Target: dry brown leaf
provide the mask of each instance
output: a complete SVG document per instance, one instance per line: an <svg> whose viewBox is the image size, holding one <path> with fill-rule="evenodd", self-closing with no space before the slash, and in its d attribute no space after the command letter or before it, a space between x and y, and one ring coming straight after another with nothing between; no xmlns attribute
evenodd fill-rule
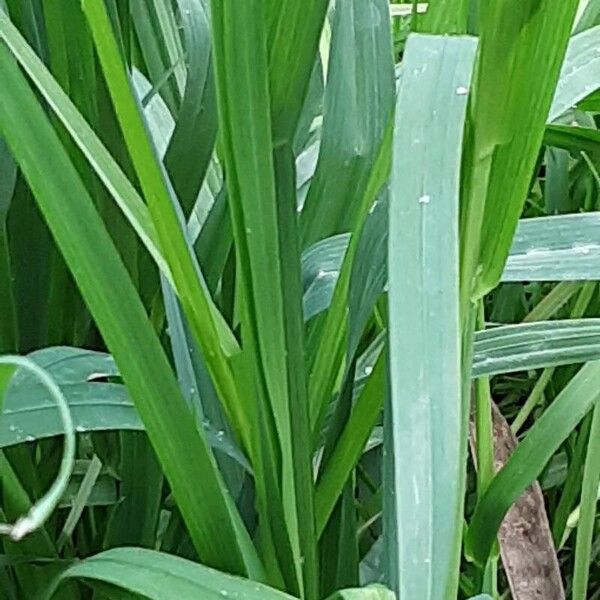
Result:
<svg viewBox="0 0 600 600"><path fill-rule="evenodd" d="M524 493L508 512L500 528L499 537L502 560L512 594L513 600L565 600L565 594L556 553L545 508L543 496L539 483L535 482ZM497 471L505 464L518 443L508 424L495 404L493 404L493 416L495 459L495 466ZM474 455L474 432L471 426L471 450Z"/></svg>

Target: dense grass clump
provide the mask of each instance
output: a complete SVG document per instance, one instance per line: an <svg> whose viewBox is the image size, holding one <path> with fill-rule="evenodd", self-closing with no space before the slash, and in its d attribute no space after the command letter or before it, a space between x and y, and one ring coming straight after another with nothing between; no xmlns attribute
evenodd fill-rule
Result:
<svg viewBox="0 0 600 600"><path fill-rule="evenodd" d="M600 3L595 0L448 0L403 4L380 0L60 0L0 0L0 584L0 600L58 598L422 600L600 598L596 501L600 482L600 211Z"/></svg>

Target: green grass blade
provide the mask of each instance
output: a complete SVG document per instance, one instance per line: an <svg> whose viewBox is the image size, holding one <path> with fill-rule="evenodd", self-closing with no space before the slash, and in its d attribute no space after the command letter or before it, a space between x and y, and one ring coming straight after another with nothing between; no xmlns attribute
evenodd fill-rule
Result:
<svg viewBox="0 0 600 600"><path fill-rule="evenodd" d="M531 325L513 325L500 327L475 333L472 374L473 378L561 365L587 362L600 359L600 322L596 319L572 319L562 321L536 322ZM374 412L371 418L358 417L362 410L357 411L357 426L364 434L357 434L353 442L359 445L362 438L373 426L381 404L381 397L376 402L377 408L373 407ZM320 484L317 493L317 522L322 524L322 515L326 513L322 506L331 506L332 499L320 489L325 484ZM337 467L349 474L349 469L342 460L334 471L339 474ZM366 367L369 371L374 368L371 360ZM359 457L358 451L355 447L354 456ZM361 399L357 403L357 408L363 404ZM373 376L368 376L366 381L371 382ZM328 497L327 503L322 497Z"/></svg>
<svg viewBox="0 0 600 600"><path fill-rule="evenodd" d="M369 209L375 200L377 194L388 179L391 161L393 121L391 117L380 145L375 163L369 176L369 180L361 200L361 206L358 212L359 219L351 236L339 270L339 275L331 301L331 306L321 330L316 350L312 357L309 381L309 400L310 416L313 439L318 437L328 404L335 389L338 375L344 363L347 339L348 315L347 305L353 266L361 238L361 234Z"/></svg>
<svg viewBox="0 0 600 600"><path fill-rule="evenodd" d="M15 187L17 171L16 166L5 143L0 140L0 217L2 220L6 219Z"/></svg>
<svg viewBox="0 0 600 600"><path fill-rule="evenodd" d="M0 452L0 471L2 475L3 497L2 518L16 519L19 515L24 514L31 508L32 503L28 493L24 488L11 463L6 457L6 453ZM58 553L50 535L46 528L42 528L21 540L18 545L4 537L4 551L8 557L20 554L26 554L48 558L57 558ZM24 565L23 567L15 570L16 577L20 585L20 592L31 598L48 580L48 576L52 576L51 567L41 572ZM65 596L70 600L76 598L72 591Z"/></svg>
<svg viewBox="0 0 600 600"><path fill-rule="evenodd" d="M185 214L189 214L195 202L210 161L216 137L217 127L217 114L214 75L211 58L210 33L208 8L203 0L178 0L184 35L188 74L181 106L165 158L165 165Z"/></svg>
<svg viewBox="0 0 600 600"><path fill-rule="evenodd" d="M99 379L116 377L119 373L113 358L108 354L101 352L72 347L47 347L28 354L31 359L51 374L52 378L60 385L76 383L92 382ZM25 387L32 385L35 381L26 373L18 373L12 383L12 389L18 391Z"/></svg>
<svg viewBox="0 0 600 600"><path fill-rule="evenodd" d="M563 215L523 219L519 221L510 252L501 278L501 282L546 281L597 281L600 277L599 261L600 249L598 242L600 234L600 213L592 213ZM330 306L349 242L349 234L340 234L325 239L306 250L303 255L303 274L305 318L310 319ZM386 264L376 251L364 258L375 262L369 267L362 265L373 281L385 277ZM373 220L371 223L380 225L377 231L372 233L372 237L379 240L388 238L385 229L386 221ZM559 288L567 292L571 286ZM560 302L566 302L564 297Z"/></svg>
<svg viewBox="0 0 600 600"><path fill-rule="evenodd" d="M129 152L147 202L150 215L156 229L158 242L173 275L173 282L197 342L202 351L224 407L238 434L249 431L244 407L240 402L227 357L236 350L235 338L212 301L196 260L184 233L179 206L172 198L171 190L152 143L117 46L109 18L102 3L84 1L83 8L93 35L99 57Z"/></svg>
<svg viewBox="0 0 600 600"><path fill-rule="evenodd" d="M304 309L304 317L306 321L329 307L339 275L339 271L349 244L350 234L340 234L327 238L311 246L302 253L302 275L304 291L303 301ZM385 275L386 270L382 268L377 270ZM387 236L378 235L380 240L382 236L387 241Z"/></svg>
<svg viewBox="0 0 600 600"><path fill-rule="evenodd" d="M584 284L580 282L573 282L565 281L558 284L536 305L523 319L523 323L535 322L551 318L579 292Z"/></svg>
<svg viewBox="0 0 600 600"><path fill-rule="evenodd" d="M0 312L3 316L0 325L0 353L16 351L18 347L17 318L13 288L13 281L7 224L8 211L16 183L16 167L5 144L0 137Z"/></svg>
<svg viewBox="0 0 600 600"><path fill-rule="evenodd" d="M86 157L134 229L161 270L168 275L169 270L157 245L155 230L146 207L136 190L84 118L69 98L63 91L43 64L4 13L0 11L0 35L50 106Z"/></svg>
<svg viewBox="0 0 600 600"><path fill-rule="evenodd" d="M258 391L267 403L263 426L271 428L268 418L273 420L274 428L260 435L272 435L279 446L280 457L265 455L265 460L281 460L280 472L275 474L280 481L282 498L263 498L266 511L281 501L285 522L281 522L273 516L268 520L274 536L290 539L293 565L280 555L288 589L302 591L302 570L308 598L316 597L317 578L310 434L307 411L299 259L297 244L295 200L295 178L290 146L274 139L269 85L276 85L269 79L266 16L259 2L246 2L243 7L234 7L212 2L214 47L221 135L232 222L247 318L242 331L245 352L253 365ZM304 555L304 570L300 567Z"/></svg>
<svg viewBox="0 0 600 600"><path fill-rule="evenodd" d="M12 290L17 319L18 346L19 352L27 352L48 343L48 296L50 292L50 273L51 257L57 253L30 191L21 173L19 172L9 214L8 227L9 231L8 244L10 255L12 282Z"/></svg>
<svg viewBox="0 0 600 600"><path fill-rule="evenodd" d="M465 540L466 553L482 566L487 559L504 516L512 504L519 498L522 493L538 476L561 444L600 397L600 363L596 361L586 364L569 383L540 418L537 419L502 470L495 476L476 508L469 526Z"/></svg>
<svg viewBox="0 0 600 600"><path fill-rule="evenodd" d="M547 145L568 150L574 152L584 150L589 153L600 152L600 132L598 129L577 127L562 125L548 125L544 135L544 143Z"/></svg>
<svg viewBox="0 0 600 600"><path fill-rule="evenodd" d="M43 12L41 3L34 0L6 0L8 11L15 23L39 56L47 63L48 58L48 50L45 35Z"/></svg>
<svg viewBox="0 0 600 600"><path fill-rule="evenodd" d="M393 592L380 585L372 585L364 588L350 589L338 591L328 598L328 600L395 600L396 597Z"/></svg>
<svg viewBox="0 0 600 600"><path fill-rule="evenodd" d="M490 5L485 12L480 40L480 49L477 72L470 109L470 128L463 203L461 210L461 234L463 252L461 262L463 305L467 297L478 298L496 286L501 277L517 223L522 210L542 140L545 124L566 49L578 0L557 3L549 1L526 0L517 6L507 0L501 0ZM537 67L542 56L545 69Z"/></svg>
<svg viewBox="0 0 600 600"><path fill-rule="evenodd" d="M292 600L291 596L255 582L230 576L190 561L164 553L136 548L120 548L106 551L75 564L50 583L44 596L46 600L59 597L57 593L62 583L69 579L82 579L92 584L96 582L105 582L152 600L165 600L169 598L196 598L204 600L221 600L225 597L242 598L249 600Z"/></svg>
<svg viewBox="0 0 600 600"><path fill-rule="evenodd" d="M61 462L58 471L49 488L35 503L27 512L14 521L14 525L2 526L3 533L10 536L13 541L19 541L29 534L44 526L58 506L67 488L74 464L76 445L75 431L68 405L59 387L52 379L49 374L28 358L16 355L8 355L0 357L0 363L29 371L50 396L58 411L64 432L64 445Z"/></svg>
<svg viewBox="0 0 600 600"><path fill-rule="evenodd" d="M66 518L63 526L57 540L57 548L62 549L67 541L72 536L76 526L82 515L85 508L90 502L94 489L102 470L102 463L98 457L94 455L91 460L89 465L84 474L76 493L72 498L71 508Z"/></svg>
<svg viewBox="0 0 600 600"><path fill-rule="evenodd" d="M545 152L546 172L546 178L544 190L544 202L547 214L556 214L572 212L571 206L572 202L569 192L569 167L570 157L569 152L561 149L551 147L547 147ZM548 132L548 125L545 136L545 143Z"/></svg>
<svg viewBox="0 0 600 600"><path fill-rule="evenodd" d="M357 464L380 413L385 389L385 358L382 354L353 408L350 416L338 438L325 468L319 479L315 499L316 522L318 535L322 534L324 529L345 484L353 469Z"/></svg>
<svg viewBox="0 0 600 600"><path fill-rule="evenodd" d="M130 3L131 19L146 68L153 86L160 86L160 92L173 115L177 115L180 104L182 89L181 69L179 69L179 81L174 76L174 67L180 57L174 60L169 56L159 18L156 12L155 4L160 4L164 0L145 0L141 2L134 2ZM165 78L166 73L170 74Z"/></svg>
<svg viewBox="0 0 600 600"><path fill-rule="evenodd" d="M524 371L541 367L556 366L564 364L589 362L600 358L600 319L572 319L503 326L476 333L474 345L473 368L473 377L487 376L516 371Z"/></svg>
<svg viewBox="0 0 600 600"><path fill-rule="evenodd" d="M144 426L124 385L116 383L107 383L102 380L108 378L113 379L119 377L119 372L113 359L109 354L68 347L50 347L28 354L29 358L48 372L60 387L69 405L76 430L82 432L119 430L124 431L144 431ZM28 374L20 371L14 376L6 393L6 400L0 423L0 448L62 434L63 429L54 405L44 392ZM217 451L231 458L247 471L252 472L248 462L229 437L213 423L203 423L204 433L210 445Z"/></svg>
<svg viewBox="0 0 600 600"><path fill-rule="evenodd" d="M98 126L99 114L102 109L102 98L98 93L97 69L92 41L78 0L67 0L60 3L43 1L44 21L49 52L49 67L60 86L68 93L73 102L89 122ZM48 302L48 344L69 343L83 343L92 321L59 253L53 248L50 270L50 290ZM54 119L59 136L100 211L133 279L137 284L137 242L135 234L127 225L114 204L107 196L87 161L63 127Z"/></svg>
<svg viewBox="0 0 600 600"><path fill-rule="evenodd" d="M571 457L568 464L569 468L566 474L564 487L561 493L559 501L552 515L552 534L555 545L558 549L564 543L568 525L569 518L580 496L583 470L589 440L589 436L593 414L592 411L585 416L580 425L574 443Z"/></svg>
<svg viewBox="0 0 600 600"><path fill-rule="evenodd" d="M426 33L446 35L451 34L463 34L467 32L470 4L468 0L431 0L428 5L427 11L422 15L417 16L415 31Z"/></svg>
<svg viewBox="0 0 600 600"><path fill-rule="evenodd" d="M183 399L162 348L124 266L85 189L36 98L5 46L0 46L0 71L3 80L10 83L0 97L0 128L15 158L23 170L40 208L90 309L107 345L111 350L134 400L177 499L200 555L210 564L216 564L237 572L250 571L251 554L244 556L249 547L242 525L226 494L210 450L196 428ZM194 483L200 479L205 483L200 489ZM187 460L191 454L195 461Z"/></svg>
<svg viewBox="0 0 600 600"><path fill-rule="evenodd" d="M269 0L267 12L269 42L268 47L270 93L274 139L278 142L285 140L290 143L296 131L317 53L321 30L329 4L327 0L317 0L307 3L300 3L294 0Z"/></svg>
<svg viewBox="0 0 600 600"><path fill-rule="evenodd" d="M120 461L118 467L120 500L111 512L109 521L104 532L103 548L134 544L141 547L154 548L156 544L156 530L163 504L164 475L153 448L144 432L128 432L119 432Z"/></svg>
<svg viewBox="0 0 600 600"><path fill-rule="evenodd" d="M301 215L304 247L330 235L354 229L360 217L361 198L364 193L392 112L394 92L388 1L365 2L361 0L342 0L336 3L333 26L327 85L325 91L322 138L318 164Z"/></svg>
<svg viewBox="0 0 600 600"><path fill-rule="evenodd" d="M590 0L580 4L578 15L577 25L573 33L579 33L596 25L600 25L600 2L597 0Z"/></svg>
<svg viewBox="0 0 600 600"><path fill-rule="evenodd" d="M588 596L588 585L590 569L592 545L596 518L596 510L598 490L598 485L600 481L600 411L596 405L593 414L583 475L580 508L580 518L577 526L572 593L573 600L585 600Z"/></svg>
<svg viewBox="0 0 600 600"><path fill-rule="evenodd" d="M120 384L98 383L64 383L61 388L69 405L76 430L80 432L125 431L144 431L144 426L126 388ZM53 404L46 398L38 387L29 386L18 390L11 387L6 394L5 406L0 423L0 448L60 435L63 430ZM227 436L213 425L203 427L205 437L214 450L232 459L248 472L252 470L245 457Z"/></svg>
<svg viewBox="0 0 600 600"><path fill-rule="evenodd" d="M142 430L143 426L136 410L123 385L100 383L96 384L74 383L60 385L72 412L74 424L78 431L133 430ZM20 390L9 389L6 395L5 407L0 425L0 447L6 447L22 443L59 435L62 429L54 406L38 386L30 386Z"/></svg>
<svg viewBox="0 0 600 600"><path fill-rule="evenodd" d="M372 313L376 302L383 292L386 283L387 265L387 236L379 234L387 228L389 205L389 190L386 186L371 208L361 233L352 270L348 302L348 328L347 357L350 361L358 348L363 331ZM382 263L383 269L376 268Z"/></svg>
<svg viewBox="0 0 600 600"><path fill-rule="evenodd" d="M184 50L180 39L179 28L173 4L167 0L153 0L155 20L155 26L158 32L158 36L162 43L167 64L172 67L174 76L172 83L179 97L183 96L183 91L186 81L186 70L181 60Z"/></svg>
<svg viewBox="0 0 600 600"><path fill-rule="evenodd" d="M598 268L600 252L600 213L564 215L526 219L520 221L512 243L511 251L502 276L502 281L569 281L596 280L600 279L600 272Z"/></svg>
<svg viewBox="0 0 600 600"><path fill-rule="evenodd" d="M391 190L389 250L389 362L393 435L388 448L394 459L393 488L388 489L396 515L397 531L388 531L397 546L398 561L388 563L388 577L399 582L397 591L402 598L443 599L455 596L458 583L466 457L467 415L462 402L459 300L458 202L462 138L468 97L460 91L469 87L476 49L475 39L416 36L409 38L404 59L404 72L398 97Z"/></svg>

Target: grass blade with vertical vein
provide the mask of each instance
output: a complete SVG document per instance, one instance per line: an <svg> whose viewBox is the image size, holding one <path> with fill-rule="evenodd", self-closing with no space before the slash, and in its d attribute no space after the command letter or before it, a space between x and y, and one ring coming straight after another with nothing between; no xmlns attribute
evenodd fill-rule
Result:
<svg viewBox="0 0 600 600"><path fill-rule="evenodd" d="M348 478L358 461L380 413L385 389L385 356L382 354L360 395L354 404L351 414L341 433L338 437L326 467L320 477L317 488L315 502L317 533L321 535Z"/></svg>
<svg viewBox="0 0 600 600"><path fill-rule="evenodd" d="M552 122L572 107L578 104L588 96L600 88L600 55L597 51L600 41L600 24L571 38L568 45L552 104L550 109L548 121Z"/></svg>
<svg viewBox="0 0 600 600"><path fill-rule="evenodd" d="M469 87L477 44L474 38L417 35L409 38L404 59L405 67L397 102L389 225L389 375L390 379L392 438L385 441L394 461L392 500L397 527L387 531L397 548L397 563L392 554L388 563L388 577L398 582L397 593L403 598L438 600L454 597L458 584L466 462L467 413L462 399L458 228L461 146L467 102L465 90Z"/></svg>
<svg viewBox="0 0 600 600"><path fill-rule="evenodd" d="M275 434L280 448L280 472L281 500L271 497L271 503L281 501L286 523L270 519L269 527L285 529L284 536L289 536L297 579L302 580L301 556L304 556L304 583L308 599L317 596L316 550L311 465L311 450L304 376L300 273L300 262L296 245L295 200L286 190L295 190L295 177L291 168L291 156L285 157L286 145L273 146L272 109L269 92L266 16L258 2L246 2L243 7L229 8L221 3L212 3L212 13L219 113L230 208L247 317L243 350L250 353L257 380L272 416Z"/></svg>

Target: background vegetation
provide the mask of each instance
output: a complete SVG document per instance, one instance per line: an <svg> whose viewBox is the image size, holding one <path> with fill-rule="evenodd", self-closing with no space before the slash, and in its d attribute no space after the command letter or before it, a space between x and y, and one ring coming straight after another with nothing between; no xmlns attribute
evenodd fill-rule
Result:
<svg viewBox="0 0 600 600"><path fill-rule="evenodd" d="M437 0L427 4L389 4L387 0L60 0L0 0L0 400L0 534L0 598L201 598L442 600L460 598L599 598L600 576L596 501L600 482L600 341L600 174L600 3L596 0Z"/></svg>

